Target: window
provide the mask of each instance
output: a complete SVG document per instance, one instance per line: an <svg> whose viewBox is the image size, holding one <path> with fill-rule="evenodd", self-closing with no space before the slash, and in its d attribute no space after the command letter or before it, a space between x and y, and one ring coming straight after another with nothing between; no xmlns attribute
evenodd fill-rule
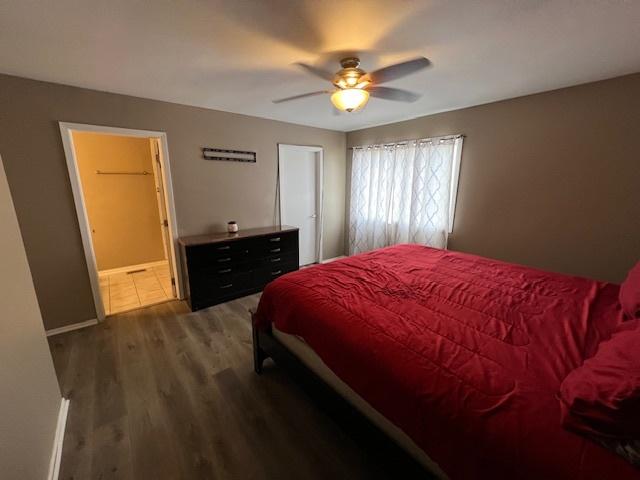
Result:
<svg viewBox="0 0 640 480"><path fill-rule="evenodd" d="M358 253L398 243L419 243L440 248L446 248L448 235L453 228L459 169L462 149L463 137L458 135L391 144L367 146L354 148L352 164L349 244L351 254Z"/></svg>

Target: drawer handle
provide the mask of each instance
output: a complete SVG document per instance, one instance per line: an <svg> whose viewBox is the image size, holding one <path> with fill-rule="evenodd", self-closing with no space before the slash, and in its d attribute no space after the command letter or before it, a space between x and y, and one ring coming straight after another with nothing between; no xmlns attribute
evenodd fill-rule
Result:
<svg viewBox="0 0 640 480"><path fill-rule="evenodd" d="M270 252L271 253L277 253L281 251L281 249L279 248L273 248L275 249L271 249Z"/></svg>
<svg viewBox="0 0 640 480"><path fill-rule="evenodd" d="M226 257L224 258L223 258L216 260L220 263L227 262L231 261L231 257Z"/></svg>
<svg viewBox="0 0 640 480"><path fill-rule="evenodd" d="M224 289L232 287L234 285L231 283L229 284L227 284L219 287L222 289Z"/></svg>
<svg viewBox="0 0 640 480"><path fill-rule="evenodd" d="M275 238L270 238L269 241L272 242L279 242L281 241L281 237L273 237Z"/></svg>
<svg viewBox="0 0 640 480"><path fill-rule="evenodd" d="M281 261L281 259L282 258L279 257L271 259L272 264L273 263L276 263Z"/></svg>
<svg viewBox="0 0 640 480"><path fill-rule="evenodd" d="M217 250L229 250L230 248L230 246L226 245L228 246L225 246L217 247Z"/></svg>
<svg viewBox="0 0 640 480"><path fill-rule="evenodd" d="M229 273L233 270L230 268L226 268L228 269L223 269L218 271L218 273L222 274L225 273Z"/></svg>
<svg viewBox="0 0 640 480"><path fill-rule="evenodd" d="M278 275L282 273L282 270L277 270L279 271L272 271L271 274L273 276Z"/></svg>

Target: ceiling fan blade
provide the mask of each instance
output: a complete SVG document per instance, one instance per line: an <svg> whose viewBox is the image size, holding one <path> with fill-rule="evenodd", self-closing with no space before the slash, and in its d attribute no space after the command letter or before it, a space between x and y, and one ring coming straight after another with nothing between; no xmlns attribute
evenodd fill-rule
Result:
<svg viewBox="0 0 640 480"><path fill-rule="evenodd" d="M332 82L334 77L334 73L328 71L311 65L300 62L297 62L294 64L302 68L313 75L317 76L325 80Z"/></svg>
<svg viewBox="0 0 640 480"><path fill-rule="evenodd" d="M385 67L369 73L364 76L374 84L379 84L398 79L425 68L426 68L432 64L426 57L419 57L414 59Z"/></svg>
<svg viewBox="0 0 640 480"><path fill-rule="evenodd" d="M311 92L307 93L279 99L273 100L271 101L275 104L291 101L307 97L316 96L318 95L332 93L332 92L327 90L323 90L321 91Z"/></svg>
<svg viewBox="0 0 640 480"><path fill-rule="evenodd" d="M421 95L413 92L401 89L386 87L378 86L374 86L367 89L372 97L381 98L394 101L408 102L409 103L417 101L421 96Z"/></svg>

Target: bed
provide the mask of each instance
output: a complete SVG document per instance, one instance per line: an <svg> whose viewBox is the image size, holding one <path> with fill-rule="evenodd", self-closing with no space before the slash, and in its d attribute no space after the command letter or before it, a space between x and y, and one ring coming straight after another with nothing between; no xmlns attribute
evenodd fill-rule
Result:
<svg viewBox="0 0 640 480"><path fill-rule="evenodd" d="M615 479L638 478L638 470L617 455L586 438L561 428L558 390L564 378L591 356L621 321L617 285L546 272L471 255L412 245L398 245L296 271L267 285L254 316L254 354L257 372L268 353L267 343L285 349L345 399L428 470L442 478L546 478Z"/></svg>

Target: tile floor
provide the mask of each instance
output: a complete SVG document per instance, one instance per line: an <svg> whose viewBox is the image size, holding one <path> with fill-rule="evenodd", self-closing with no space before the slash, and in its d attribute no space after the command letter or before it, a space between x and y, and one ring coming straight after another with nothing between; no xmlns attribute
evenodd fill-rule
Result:
<svg viewBox="0 0 640 480"><path fill-rule="evenodd" d="M128 311L170 300L174 298L172 291L168 262L163 265L154 266L142 271L135 271L131 273L99 274L101 291L106 315Z"/></svg>

